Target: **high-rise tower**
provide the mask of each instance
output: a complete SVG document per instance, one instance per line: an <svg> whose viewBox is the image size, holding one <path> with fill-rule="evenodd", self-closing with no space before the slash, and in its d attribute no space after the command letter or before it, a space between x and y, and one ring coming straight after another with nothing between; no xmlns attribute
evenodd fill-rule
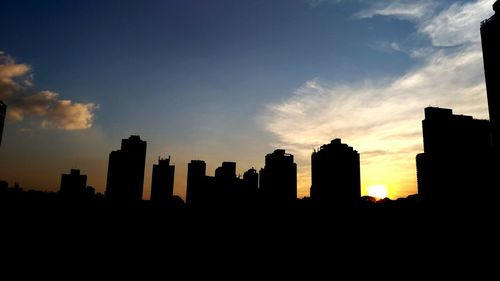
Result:
<svg viewBox="0 0 500 281"><path fill-rule="evenodd" d="M323 206L333 207L336 206L352 206L360 199L361 195L360 172L360 160L359 153L351 147L346 144L342 144L340 139L335 139L329 144L321 146L319 150L314 152L311 157L312 178L311 195L311 199Z"/></svg>
<svg viewBox="0 0 500 281"><path fill-rule="evenodd" d="M108 173L106 189L106 197L112 202L128 204L139 204L142 200L146 152L147 142L141 140L139 136L131 136L127 139L122 139L121 150L113 151L109 155Z"/></svg>
<svg viewBox="0 0 500 281"><path fill-rule="evenodd" d="M260 192L263 199L268 203L276 204L291 203L297 198L297 166L294 162L294 156L290 154L285 153L285 150L277 149L272 153L265 156L265 167L260 172Z"/></svg>
<svg viewBox="0 0 500 281"><path fill-rule="evenodd" d="M481 24L481 33L484 65L488 104L494 144L496 148L497 154L500 150L500 21L499 16L495 13L500 10L500 1L496 1L493 5L494 15L488 19L484 20Z"/></svg>
<svg viewBox="0 0 500 281"><path fill-rule="evenodd" d="M165 204L173 197L174 181L175 166L170 164L170 157L165 159L159 159L158 164L154 164L152 173L151 192L151 201L158 204Z"/></svg>

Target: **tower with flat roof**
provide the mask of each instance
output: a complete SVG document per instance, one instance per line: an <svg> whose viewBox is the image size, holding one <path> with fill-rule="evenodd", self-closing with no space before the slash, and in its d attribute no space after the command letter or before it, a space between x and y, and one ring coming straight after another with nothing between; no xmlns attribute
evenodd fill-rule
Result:
<svg viewBox="0 0 500 281"><path fill-rule="evenodd" d="M494 173L491 133L489 120L477 120L470 116L453 114L451 109L428 107L425 111L425 118L422 122L424 149L424 153L418 154L416 159L417 167L418 192L423 201L433 205L465 204L483 201L494 196L497 186L492 182Z"/></svg>
<svg viewBox="0 0 500 281"><path fill-rule="evenodd" d="M202 204L205 199L209 196L206 175L206 165L205 161L199 160L192 160L188 164L187 181L186 202L188 205L194 206Z"/></svg>
<svg viewBox="0 0 500 281"><path fill-rule="evenodd" d="M109 156L107 183L106 186L106 197L111 201L116 203L131 204L137 204L142 201L146 152L147 142L141 140L139 136L132 135L127 139L122 139L121 148L120 150L112 151Z"/></svg>

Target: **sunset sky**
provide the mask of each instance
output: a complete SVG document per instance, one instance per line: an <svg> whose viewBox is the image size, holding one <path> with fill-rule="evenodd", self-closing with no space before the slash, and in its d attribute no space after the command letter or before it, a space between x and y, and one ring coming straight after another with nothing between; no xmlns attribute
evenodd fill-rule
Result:
<svg viewBox="0 0 500 281"><path fill-rule="evenodd" d="M120 148L121 139L135 133L148 142L144 198L149 199L152 165L159 156L171 156L176 167L175 194L185 197L187 162L193 159L206 160L209 176L224 161L236 161L239 174L252 167L263 168L265 155L277 148L283 148L295 155L298 166L298 197L309 196L310 183L310 155L315 148L337 137L361 153L362 195L372 185L387 185L391 199L417 193L415 157L422 149L421 121L424 117L424 108L430 105L453 108L455 114L464 114L483 119L488 118L479 30L480 22L493 14L493 0L454 1L432 0L171 0L101 0L73 1L2 0L0 4L0 97L8 106L8 117L0 150L0 179L20 183L25 189L58 190L61 175L76 167L88 176L88 184L104 192L109 152Z"/></svg>

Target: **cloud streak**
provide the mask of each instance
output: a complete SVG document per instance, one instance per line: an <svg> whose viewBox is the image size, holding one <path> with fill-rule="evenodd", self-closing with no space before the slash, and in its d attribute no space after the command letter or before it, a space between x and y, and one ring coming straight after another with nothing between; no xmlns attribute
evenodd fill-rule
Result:
<svg viewBox="0 0 500 281"><path fill-rule="evenodd" d="M22 121L28 118L32 118L40 128L50 128L68 130L78 130L90 128L93 123L94 111L98 106L93 103L80 103L69 100L59 99L59 94L51 91L32 92L32 77L31 68L28 64L17 63L14 59L0 51L0 99L8 104L8 119L15 121Z"/></svg>
<svg viewBox="0 0 500 281"><path fill-rule="evenodd" d="M433 10L430 18L415 16L405 18L415 23L419 33L429 38L430 45L426 47L426 56L418 56L418 65L408 72L389 81L376 79L354 83L330 85L318 79L312 79L296 90L290 98L282 102L269 105L262 121L263 127L276 136L277 141L274 145L286 148L296 155L299 163L301 179L299 183L299 193L303 196L308 195L310 184L310 155L313 148L325 143L338 136L361 153L363 194L368 186L378 184L389 184L391 197L400 197L416 192L415 155L422 150L421 121L423 117L423 109L429 105L453 108L457 113L473 115L478 118L487 118L487 109L479 31L479 22L492 14L491 6L492 1L481 0L473 3L455 4L440 10ZM371 13L401 18L400 14L391 2ZM451 46L455 48L441 48Z"/></svg>
<svg viewBox="0 0 500 281"><path fill-rule="evenodd" d="M375 16L388 16L393 17L404 20L408 20L417 21L426 18L432 14L437 5L437 1L426 0L416 1L404 1L400 0L398 1L388 1L376 2L367 9L363 10L355 15L361 18L371 18Z"/></svg>
<svg viewBox="0 0 500 281"><path fill-rule="evenodd" d="M491 16L493 0L481 0L476 2L462 4L456 3L452 5L431 19L420 24L419 31L427 36L431 39L434 46L441 47L447 47L463 45L476 44L480 43L479 28L479 22Z"/></svg>

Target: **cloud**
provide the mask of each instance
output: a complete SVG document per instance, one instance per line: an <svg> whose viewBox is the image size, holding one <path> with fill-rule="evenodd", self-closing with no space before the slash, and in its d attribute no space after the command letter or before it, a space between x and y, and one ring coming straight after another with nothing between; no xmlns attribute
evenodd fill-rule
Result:
<svg viewBox="0 0 500 281"><path fill-rule="evenodd" d="M0 51L0 99L6 99L13 95L17 91L21 90L23 87L20 82L16 81L16 78L23 77L28 74L31 69L28 65L24 64L16 64L14 60L8 56L3 52Z"/></svg>
<svg viewBox="0 0 500 281"><path fill-rule="evenodd" d="M387 1L377 2L371 6L367 9L363 10L355 15L361 18L371 18L375 16L389 16L405 20L420 20L429 16L436 6L436 1L424 0L419 1Z"/></svg>
<svg viewBox="0 0 500 281"><path fill-rule="evenodd" d="M431 39L434 46L443 47L447 47L480 42L479 29L479 22L491 16L492 12L492 7L493 1L489 0L481 0L475 2L462 4L456 3L428 21L422 23L419 29L420 32L425 34Z"/></svg>
<svg viewBox="0 0 500 281"><path fill-rule="evenodd" d="M456 113L472 115L477 118L487 118L487 104L485 90L481 48L479 38L479 22L492 14L491 1L480 1L460 5L455 4L438 12L431 18L415 22L419 32L431 38L431 45L417 50L425 50L426 56L419 56L418 64L411 70L389 81L380 79L332 85L318 79L312 79L296 90L289 99L270 105L261 120L264 128L275 135L277 142L272 145L285 148L295 154L299 165L299 174L305 178L299 184L301 196L308 195L310 183L310 156L313 149L337 137L352 146L361 153L363 189L371 185L388 183L392 197L404 196L416 192L415 155L422 150L421 120L424 118L423 110L427 105L453 108ZM455 18L458 14L462 21L458 24L459 30L451 24L446 25L449 32L442 28L438 30L430 27L444 18ZM442 42L454 43L455 48L440 48ZM460 40L450 39L461 32L465 35ZM490 14L483 12L483 6L489 6ZM399 13L390 13L391 16L399 17Z"/></svg>
<svg viewBox="0 0 500 281"><path fill-rule="evenodd" d="M99 107L95 103L79 103L68 100L59 100L59 94L51 91L47 91L33 92L31 89L33 85L32 80L31 67L26 64L16 63L14 59L0 51L0 99L4 101L8 106L8 119L15 121L22 121L29 117L33 117L40 128L51 128L67 130L78 130L91 128L94 115L93 111Z"/></svg>
<svg viewBox="0 0 500 281"><path fill-rule="evenodd" d="M392 41L393 42L385 41L378 41L373 44L369 44L369 47L373 48L373 49L385 52L405 52L403 48L401 47L399 43Z"/></svg>

